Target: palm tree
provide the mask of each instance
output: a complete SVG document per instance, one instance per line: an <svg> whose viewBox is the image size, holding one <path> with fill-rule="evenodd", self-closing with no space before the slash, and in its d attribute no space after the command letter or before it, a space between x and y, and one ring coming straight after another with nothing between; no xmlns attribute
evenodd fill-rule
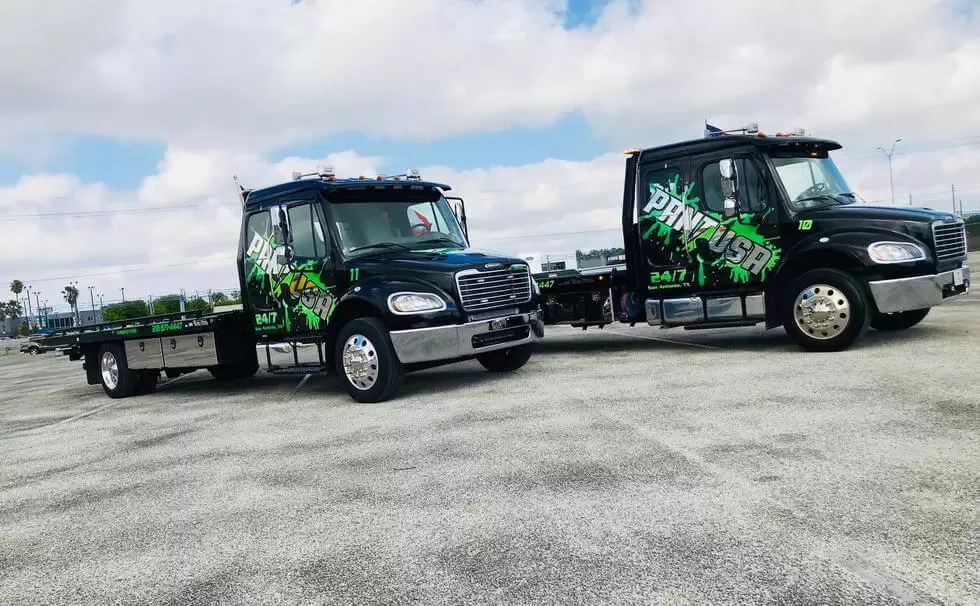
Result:
<svg viewBox="0 0 980 606"><path fill-rule="evenodd" d="M10 290L15 296L15 300L19 301L19 295L23 292L24 288L24 283L20 280L15 279L11 282L10 286Z"/></svg>
<svg viewBox="0 0 980 606"><path fill-rule="evenodd" d="M78 289L72 285L68 285L63 289L62 293L66 302L67 302L74 313L75 317L75 323L76 325L80 324L80 320L78 314L77 304L79 293Z"/></svg>

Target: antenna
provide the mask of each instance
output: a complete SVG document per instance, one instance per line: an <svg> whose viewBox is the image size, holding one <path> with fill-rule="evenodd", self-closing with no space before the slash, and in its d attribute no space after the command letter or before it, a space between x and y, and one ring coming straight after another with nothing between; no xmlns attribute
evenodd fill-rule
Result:
<svg viewBox="0 0 980 606"><path fill-rule="evenodd" d="M237 174L233 176L233 180L236 185L238 189L238 195L240 199L243 208L244 208L246 196L248 192L242 185L239 180Z"/></svg>

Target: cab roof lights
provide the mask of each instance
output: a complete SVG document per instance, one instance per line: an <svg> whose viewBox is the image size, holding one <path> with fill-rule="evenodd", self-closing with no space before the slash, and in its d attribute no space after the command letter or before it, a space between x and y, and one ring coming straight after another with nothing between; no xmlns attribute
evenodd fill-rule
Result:
<svg viewBox="0 0 980 606"><path fill-rule="evenodd" d="M307 173L296 170L292 171L291 176L293 181L297 181L305 178L313 177L330 181L337 181L336 170L332 167L320 167L316 171ZM387 176L378 174L373 179L378 181L389 180L399 181L403 179L410 180L421 181L421 170L416 168L410 168L403 174ZM372 178L362 174L351 178L358 180L367 180Z"/></svg>
<svg viewBox="0 0 980 606"><path fill-rule="evenodd" d="M733 134L738 134L755 135L760 138L768 136L764 132L760 130L757 122L751 122L743 127L729 130L723 130L713 126L705 122L704 138L709 138ZM797 127L787 131L777 131L774 135L778 137L791 136L806 136L805 128Z"/></svg>

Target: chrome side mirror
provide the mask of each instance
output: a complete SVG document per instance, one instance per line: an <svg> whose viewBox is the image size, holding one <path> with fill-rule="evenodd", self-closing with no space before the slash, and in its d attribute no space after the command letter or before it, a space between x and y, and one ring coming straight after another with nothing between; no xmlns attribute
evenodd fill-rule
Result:
<svg viewBox="0 0 980 606"><path fill-rule="evenodd" d="M721 177L721 183L724 196L724 216L727 218L733 217L738 211L737 193L738 189L738 176L734 161L730 158L719 160L719 169Z"/></svg>

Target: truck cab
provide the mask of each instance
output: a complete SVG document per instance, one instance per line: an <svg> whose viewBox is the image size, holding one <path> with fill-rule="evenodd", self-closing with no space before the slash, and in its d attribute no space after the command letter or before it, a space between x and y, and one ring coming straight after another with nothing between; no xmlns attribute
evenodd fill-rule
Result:
<svg viewBox="0 0 980 606"><path fill-rule="evenodd" d="M764 322L767 328L781 326L805 349L823 352L847 348L870 327L881 330L903 330L921 321L933 307L969 291L970 280L964 222L952 214L928 209L874 206L859 203L829 154L842 146L834 141L791 133L768 136L751 128L738 133L715 133L705 138L627 152L622 218L626 264L563 276L542 273L535 276L543 293L541 301L546 323L569 323L585 327L618 321L689 329L748 326Z"/></svg>
<svg viewBox="0 0 980 606"><path fill-rule="evenodd" d="M470 248L463 199L445 197L448 185L422 180L417 172L391 177L339 179L328 169L309 175L294 175L294 180L267 188L242 191L243 215L238 261L244 311L251 317L258 342L310 342L324 345L324 367L335 369L352 397L361 402L387 399L397 390L405 372L473 358L492 372L516 371L530 359L532 343L544 335L536 307L536 289L528 267L521 259Z"/></svg>

